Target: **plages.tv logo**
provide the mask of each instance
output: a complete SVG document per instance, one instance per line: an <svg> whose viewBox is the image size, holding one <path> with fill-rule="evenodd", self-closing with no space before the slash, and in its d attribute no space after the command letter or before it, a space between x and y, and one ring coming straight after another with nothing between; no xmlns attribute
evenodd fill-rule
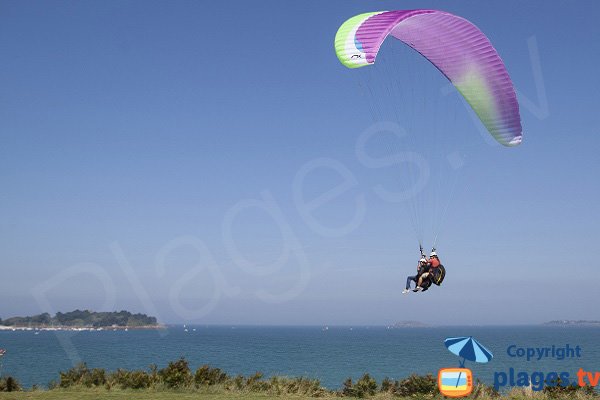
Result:
<svg viewBox="0 0 600 400"><path fill-rule="evenodd" d="M488 363L493 357L492 353L472 337L468 337L460 337L446 338L444 343L450 352L462 358L459 368L443 368L438 371L438 387L441 393L445 396L455 398L468 396L473 391L473 375L471 370L465 367L466 360L482 363Z"/></svg>
<svg viewBox="0 0 600 400"><path fill-rule="evenodd" d="M473 391L473 382L472 371L467 368L442 368L438 374L438 386L441 393L448 397L462 397L467 396Z"/></svg>

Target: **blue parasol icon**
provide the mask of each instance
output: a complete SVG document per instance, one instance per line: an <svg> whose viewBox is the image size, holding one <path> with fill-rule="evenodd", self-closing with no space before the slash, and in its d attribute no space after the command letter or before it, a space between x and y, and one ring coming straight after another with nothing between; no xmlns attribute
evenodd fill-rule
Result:
<svg viewBox="0 0 600 400"><path fill-rule="evenodd" d="M460 363L460 367L463 368L466 360L481 363L487 363L493 358L493 354L472 337L456 337L452 338L446 338L444 342L449 351L463 359ZM457 387L461 376L460 372L457 381Z"/></svg>

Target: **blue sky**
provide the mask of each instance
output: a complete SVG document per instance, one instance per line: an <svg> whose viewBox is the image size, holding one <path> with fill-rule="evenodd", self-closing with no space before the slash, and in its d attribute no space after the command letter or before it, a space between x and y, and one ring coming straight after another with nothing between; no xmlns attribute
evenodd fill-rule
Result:
<svg viewBox="0 0 600 400"><path fill-rule="evenodd" d="M593 305L600 300L593 276L599 210L600 80L597 73L600 5L589 0L574 7L548 2L303 1L135 2L0 2L0 221L0 265L5 275L0 284L0 316L82 308L127 309L157 315L162 321L234 324L386 324L408 319L441 324L535 323L551 319L600 319ZM356 154L357 140L373 123L353 72L340 65L333 51L333 37L341 22L364 11L437 7L464 17L476 24L491 40L503 58L518 91L524 132L524 144L511 150L488 144L460 101L441 100L436 110L412 111L415 126L449 115L465 137L456 151L464 162L437 248L449 272L444 286L422 295L400 295L406 275L413 272L417 252L405 205L382 200L373 187L390 184L391 168L368 168ZM408 88L440 93L444 81L416 57L406 60L407 71L427 83ZM338 191L309 211L305 204L337 187ZM428 313L442 305L449 310Z"/></svg>

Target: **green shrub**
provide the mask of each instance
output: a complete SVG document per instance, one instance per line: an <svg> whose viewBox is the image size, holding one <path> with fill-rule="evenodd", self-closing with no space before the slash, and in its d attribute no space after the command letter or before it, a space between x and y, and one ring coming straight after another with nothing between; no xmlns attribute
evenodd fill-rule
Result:
<svg viewBox="0 0 600 400"><path fill-rule="evenodd" d="M22 389L20 383L16 380L18 379L11 377L13 376L9 376L5 377L1 377L0 380L0 392L10 392L19 391Z"/></svg>
<svg viewBox="0 0 600 400"><path fill-rule="evenodd" d="M394 394L398 390L399 382L396 380L391 380L390 378L386 377L382 380L380 391L382 392Z"/></svg>
<svg viewBox="0 0 600 400"><path fill-rule="evenodd" d="M158 368L156 364L151 364L149 367L149 371L150 385L154 386L161 383L161 377L158 372Z"/></svg>
<svg viewBox="0 0 600 400"><path fill-rule="evenodd" d="M268 382L262 380L263 376L263 372L256 372L255 374L248 377L245 382L245 389L249 391L256 392L261 392L269 390L270 386Z"/></svg>
<svg viewBox="0 0 600 400"><path fill-rule="evenodd" d="M430 374L423 376L413 374L394 385L395 387L394 394L402 396L425 395L433 395L439 393L437 385L437 380Z"/></svg>
<svg viewBox="0 0 600 400"><path fill-rule="evenodd" d="M106 373L104 369L98 369L98 368L90 370L85 363L81 363L65 372L59 372L60 378L58 386L64 388L81 385L86 387L99 386L106 384Z"/></svg>
<svg viewBox="0 0 600 400"><path fill-rule="evenodd" d="M81 384L84 375L88 373L88 369L86 363L79 363L74 367L70 369L65 372L61 371L59 373L60 378L59 385L60 387L65 388Z"/></svg>
<svg viewBox="0 0 600 400"><path fill-rule="evenodd" d="M348 378L344 381L341 393L342 396L354 396L354 386L353 382L351 378Z"/></svg>
<svg viewBox="0 0 600 400"><path fill-rule="evenodd" d="M597 396L598 394L592 386L580 386L575 384L565 385L560 378L559 378L544 382L547 384L543 388L542 392L546 394L551 398L562 398L572 396L578 393L591 396Z"/></svg>
<svg viewBox="0 0 600 400"><path fill-rule="evenodd" d="M121 369L117 369L117 370L109 375L108 379L110 387L114 386L118 386L122 389L144 389L148 388L152 386L152 379L151 375L144 371L139 370L129 371Z"/></svg>
<svg viewBox="0 0 600 400"><path fill-rule="evenodd" d="M128 377L129 378L128 385L126 388L135 389L149 388L152 384L152 378L149 374L144 371L137 370L131 372Z"/></svg>
<svg viewBox="0 0 600 400"><path fill-rule="evenodd" d="M472 392L471 396L473 399L482 398L496 398L500 396L500 392L493 387L495 386L487 385L485 384L478 379L476 384Z"/></svg>
<svg viewBox="0 0 600 400"><path fill-rule="evenodd" d="M230 384L227 385L227 389L230 390L243 390L245 386L245 378L241 375L237 375L236 377L231 380Z"/></svg>
<svg viewBox="0 0 600 400"><path fill-rule="evenodd" d="M376 380L366 373L355 383L353 383L352 379L348 378L344 383L342 391L342 396L357 397L361 398L374 395L377 391L378 386Z"/></svg>
<svg viewBox="0 0 600 400"><path fill-rule="evenodd" d="M82 377L82 384L87 387L97 386L101 386L106 384L106 373L104 369L93 368L95 369L88 370L86 374Z"/></svg>
<svg viewBox="0 0 600 400"><path fill-rule="evenodd" d="M218 368L212 368L207 365L203 365L203 366L197 369L194 375L194 381L197 386L207 386L219 384L223 384L228 378L227 374Z"/></svg>
<svg viewBox="0 0 600 400"><path fill-rule="evenodd" d="M319 380L308 379L303 377L293 378L272 377L269 382L271 393L277 395L288 395L292 394L297 395L301 395L313 397L321 397L328 392L323 388L322 388Z"/></svg>
<svg viewBox="0 0 600 400"><path fill-rule="evenodd" d="M167 367L158 371L158 374L163 384L168 388L181 388L190 386L193 381L193 376L190 370L188 362L183 357L176 362L169 362Z"/></svg>

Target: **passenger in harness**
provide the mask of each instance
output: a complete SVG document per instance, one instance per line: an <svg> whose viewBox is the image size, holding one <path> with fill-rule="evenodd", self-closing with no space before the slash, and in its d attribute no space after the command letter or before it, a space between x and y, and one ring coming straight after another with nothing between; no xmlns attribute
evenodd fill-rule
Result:
<svg viewBox="0 0 600 400"><path fill-rule="evenodd" d="M423 291L428 289L432 282L436 284L436 285L440 285L443 280L445 276L445 270L443 266L440 261L435 249L432 249L427 267L425 272L420 275L415 291Z"/></svg>
<svg viewBox="0 0 600 400"><path fill-rule="evenodd" d="M422 254L418 264L417 267L417 274L413 276L409 276L407 277L406 286L402 293L405 294L409 293L411 289L411 281L414 281L416 286L419 280L421 275L426 272L427 268L428 261L425 256L425 255Z"/></svg>

